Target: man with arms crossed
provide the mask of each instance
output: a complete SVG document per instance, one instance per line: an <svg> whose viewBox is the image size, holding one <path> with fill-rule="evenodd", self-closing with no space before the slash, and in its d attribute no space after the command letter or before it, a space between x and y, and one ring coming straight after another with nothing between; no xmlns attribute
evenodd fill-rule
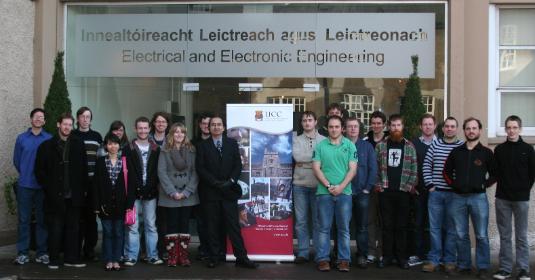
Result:
<svg viewBox="0 0 535 280"><path fill-rule="evenodd" d="M458 256L457 261L458 267L456 271L460 274L469 274L471 270L471 246L469 232L469 217L473 224L476 243L476 267L478 271L478 278L487 279L490 266L490 251L488 233L489 210L486 189L494 183L495 162L492 151L479 142L482 126L481 122L477 119L470 117L464 121L463 126L466 142L462 145L453 149L447 158L444 169L444 177L447 183L454 191L453 197L448 208L454 224L457 237L457 248Z"/></svg>
<svg viewBox="0 0 535 280"><path fill-rule="evenodd" d="M369 197L370 193L373 189L377 175L377 160L375 151L372 145L368 142L358 138L360 127L360 123L355 117L349 117L346 122L346 133L348 138L356 145L358 157L358 166L357 175L353 178L351 183L352 187L353 216L355 216L357 252L357 265L361 268L367 268L368 244L368 221Z"/></svg>
<svg viewBox="0 0 535 280"><path fill-rule="evenodd" d="M431 144L425 156L423 166L423 178L426 188L429 192L428 207L430 234L430 250L428 254L428 262L422 267L422 271L427 272L433 272L438 268L440 263L444 263L446 273L451 273L455 271L456 255L456 236L452 218L448 210L454 195L451 188L445 181L442 173L446 159L453 149L465 143L457 138L457 132L458 124L456 119L450 116L445 119L442 129L444 136L438 139Z"/></svg>
<svg viewBox="0 0 535 280"><path fill-rule="evenodd" d="M355 176L357 167L357 153L355 145L348 139L342 136L343 121L341 117L337 116L330 116L327 121L327 125L329 134L329 138L325 139L316 146L312 160L313 162L312 167L315 175L319 182L317 189L317 201L319 224L319 233L316 260L319 271L326 272L330 270L329 256L330 248L330 235L333 218L335 216L338 236L337 243L338 270L344 272L349 272L350 256L350 238L349 225L351 218L352 203L351 192L351 179Z"/></svg>
<svg viewBox="0 0 535 280"><path fill-rule="evenodd" d="M499 255L500 265L499 271L494 274L494 278L502 280L510 278L513 266L512 233L512 222L514 218L516 255L517 279L522 280L531 280L529 273L529 244L527 236L530 194L531 188L534 182L535 172L535 153L532 146L524 142L520 136L522 128L522 121L516 114L505 118L505 128L507 135L507 140L495 148L495 156L497 167L496 175L497 179L496 199L495 203L497 224L500 236L500 251Z"/></svg>

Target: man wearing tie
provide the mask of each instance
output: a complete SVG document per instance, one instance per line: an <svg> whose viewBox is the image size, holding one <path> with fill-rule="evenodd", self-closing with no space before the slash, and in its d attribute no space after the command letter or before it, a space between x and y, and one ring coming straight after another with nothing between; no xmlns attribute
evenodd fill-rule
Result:
<svg viewBox="0 0 535 280"><path fill-rule="evenodd" d="M255 268L259 265L248 259L239 224L239 215L237 201L242 195L241 188L237 183L242 167L237 141L224 136L225 129L222 117L215 116L210 119L209 127L210 137L198 144L196 167L200 179L199 192L201 205L206 223L209 248L209 257L207 263L208 268L214 268L218 263L219 248L222 247L220 233L221 223L224 223L224 228L230 239L236 259L236 266Z"/></svg>

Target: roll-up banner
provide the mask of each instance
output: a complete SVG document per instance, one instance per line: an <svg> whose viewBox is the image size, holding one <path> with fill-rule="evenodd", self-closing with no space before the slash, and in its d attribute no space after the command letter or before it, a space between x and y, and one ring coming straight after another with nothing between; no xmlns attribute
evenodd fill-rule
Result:
<svg viewBox="0 0 535 280"><path fill-rule="evenodd" d="M238 200L239 218L242 233L249 258L262 261L294 261L293 248L292 177L292 144L293 104L227 104L227 136L238 141L243 168L239 182L242 188L243 196ZM232 246L228 242L227 249L227 259L233 261Z"/></svg>

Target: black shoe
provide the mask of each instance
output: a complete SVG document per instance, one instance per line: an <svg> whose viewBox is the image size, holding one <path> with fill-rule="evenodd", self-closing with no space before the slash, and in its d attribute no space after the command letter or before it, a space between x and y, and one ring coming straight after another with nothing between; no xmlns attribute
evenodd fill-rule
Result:
<svg viewBox="0 0 535 280"><path fill-rule="evenodd" d="M384 259L382 257L380 258L376 261L376 264L377 268L381 269L385 267L386 265L390 265L388 264L386 264Z"/></svg>
<svg viewBox="0 0 535 280"><path fill-rule="evenodd" d="M488 269L479 269L477 274L477 278L480 279L490 279L489 274L487 270Z"/></svg>
<svg viewBox="0 0 535 280"><path fill-rule="evenodd" d="M236 267L240 267L254 269L258 268L259 265L256 263L247 258L243 259L237 259L235 265Z"/></svg>
<svg viewBox="0 0 535 280"><path fill-rule="evenodd" d="M295 258L294 263L297 264L303 264L308 262L308 258L307 260L306 258L302 256L299 256Z"/></svg>
<svg viewBox="0 0 535 280"><path fill-rule="evenodd" d="M410 269L410 263L409 265L408 261L398 261L398 265L401 269L405 269L406 270Z"/></svg>
<svg viewBox="0 0 535 280"><path fill-rule="evenodd" d="M368 263L366 257L359 256L358 258L357 256L357 266L362 269L367 269Z"/></svg>
<svg viewBox="0 0 535 280"><path fill-rule="evenodd" d="M209 268L214 268L218 265L218 261L217 260L209 259L208 258L206 265Z"/></svg>

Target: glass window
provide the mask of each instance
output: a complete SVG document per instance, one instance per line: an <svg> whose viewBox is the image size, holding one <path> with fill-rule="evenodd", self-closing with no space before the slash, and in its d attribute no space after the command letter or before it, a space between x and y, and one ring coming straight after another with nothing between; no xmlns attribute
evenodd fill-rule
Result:
<svg viewBox="0 0 535 280"><path fill-rule="evenodd" d="M494 98L496 105L496 110L489 109L490 114L497 112L495 117L489 116L489 120L495 120L494 127L495 135L505 135L504 126L504 120L510 115L517 115L523 119L524 133L528 135L535 135L535 112L532 108L535 103L535 30L535 7L511 8L507 7L497 8L497 18L499 29L495 32L498 37L496 49L497 86L494 90Z"/></svg>
<svg viewBox="0 0 535 280"><path fill-rule="evenodd" d="M116 119L124 121L130 136L135 118L141 115L149 117L156 111L166 111L172 113L174 121L179 120L184 121L189 130L196 133L195 120L200 114L207 112L224 114L228 103L280 103L293 104L295 113L311 110L319 116L325 115L325 108L331 103L336 102L342 104L349 114L358 117L366 127L369 122L369 115L377 109L388 115L399 112L399 100L405 90L405 82L413 68L408 67L406 77L393 78L389 77L363 78L335 77L320 77L313 75L303 75L303 77L258 77L253 71L249 77L227 77L223 74L212 77L185 77L181 76L161 77L93 77L77 76L75 71L77 63L76 30L81 15L166 14L268 14L303 13L315 15L326 13L420 13L433 14L435 19L434 60L434 77L420 78L422 94L431 98L425 106L439 119L443 119L445 112L445 83L447 66L445 62L446 44L446 9L447 1L419 3L407 2L350 3L346 2L322 3L308 3L290 2L286 3L202 4L122 4L67 4L66 41L66 77L74 111L81 106L88 106L94 111L93 128L103 133L108 129L110 123ZM239 90L238 83L262 83L262 90L246 92ZM199 91L183 91L183 83L199 83ZM320 84L319 91L307 92L302 88L304 84ZM532 73L519 71L515 77ZM319 125L323 125L323 118L319 117ZM294 126L296 130L299 122L294 120ZM281 45L281 49L288 48L289 45Z"/></svg>

